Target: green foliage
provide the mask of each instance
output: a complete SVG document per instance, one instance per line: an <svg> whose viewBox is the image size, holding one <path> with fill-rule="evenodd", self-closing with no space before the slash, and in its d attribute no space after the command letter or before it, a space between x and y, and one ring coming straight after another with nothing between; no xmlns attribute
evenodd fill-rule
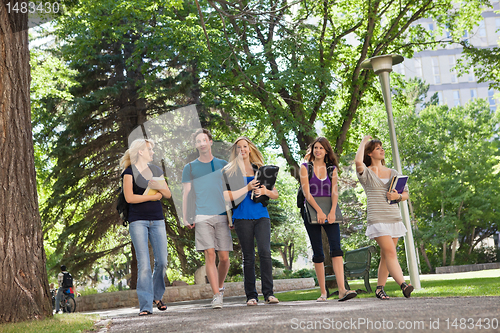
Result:
<svg viewBox="0 0 500 333"><path fill-rule="evenodd" d="M500 212L495 208L500 206L500 181L494 170L498 163L498 148L495 135L497 126L500 121L498 112L491 113L488 105L483 100L475 100L464 107L430 106L420 111L418 115L411 111L401 114L396 123L406 130L399 132L400 149L406 173L410 176L411 198L418 227L415 237L427 246L431 246L435 249L444 243L449 244L457 238L459 244L459 250L465 257L469 255L477 244L498 231L498 221Z"/></svg>
<svg viewBox="0 0 500 333"><path fill-rule="evenodd" d="M283 270L281 273L273 275L273 279L283 279L302 278L314 278L315 282L315 285L319 285L318 284L316 273L314 269L308 269L304 268L296 271L287 270Z"/></svg>
<svg viewBox="0 0 500 333"><path fill-rule="evenodd" d="M83 332L89 331L94 329L94 323L99 320L99 315L86 315L74 313L69 314L62 314L41 320L37 320L25 322L6 324L0 324L0 331L4 333L30 332L45 333Z"/></svg>
<svg viewBox="0 0 500 333"><path fill-rule="evenodd" d="M316 125L324 124L324 135L335 143L335 149L339 154L355 150L358 133L350 131L351 125L356 123L358 118L357 111L360 106L369 109L375 99L381 100L381 94L372 87L375 77L372 71L361 70L360 63L369 57L396 52L410 58L414 53L439 44L434 35L417 22L422 18L434 19L438 30L447 27L453 27L453 31L470 26L481 19L479 5L487 4L487 0L471 1L428 1L410 1L394 2L390 1L368 2L364 1L302 2L297 3L290 1L281 1L278 6L272 1L249 1L246 7L233 6L224 1L211 1L209 11L217 10L219 15L212 15L207 27L213 60L207 87L209 99L220 99L219 107L231 113L243 129L257 127L260 131L273 133L273 145L282 147L282 154L297 178L298 161L308 145L317 134ZM259 8L255 12L248 8Z"/></svg>
<svg viewBox="0 0 500 333"><path fill-rule="evenodd" d="M119 159L127 147L127 136L135 127L151 118L183 105L194 103L199 104L204 125L215 125L220 117L200 104L200 73L207 61L205 45L202 41L202 30L193 14L195 5L167 0L158 2L107 0L99 3L85 0L68 4L67 10L54 21L52 34L57 38L53 44L33 53L32 110L37 152L37 170L43 183L41 211L49 257L48 264L50 270L63 260L72 271L82 275L91 270L95 260L114 253L124 253L122 248L128 244L128 236L122 237L119 217L115 212L116 189L119 185ZM192 245L194 234L180 228L173 206L166 204L170 254L175 252L178 259L171 262L186 273L193 273L201 258ZM130 258L118 262L124 266ZM100 262L104 266L110 263Z"/></svg>
<svg viewBox="0 0 500 333"><path fill-rule="evenodd" d="M364 1L300 2L282 1L278 7L271 1L250 1L245 9L224 1L202 2L202 13L206 18L207 42L194 3L175 0L147 1L106 0L98 2L84 0L69 3L66 11L53 24L55 43L44 51L32 51L32 110L36 145L35 150L47 255L49 268L54 270L63 259L74 272L83 275L92 274L93 264L108 268L117 278L130 262L127 236L122 231L114 206L120 173L118 162L127 145L127 136L134 128L150 119L183 105L196 103L202 125L212 129L217 138L231 140L244 133L260 147L274 149L268 155L281 154L287 163L283 168L297 178L299 160L322 126L324 135L332 142L343 161L348 161L364 132L387 139L385 113L373 72L360 69L361 62L372 56L396 52L408 57L440 41L416 22L423 17L437 21L437 31L448 25L455 35L474 25L480 18L480 5L487 4L486 0L463 1L439 0L368 3ZM297 184L282 176L279 183L280 199L269 207L273 223L275 249L288 247L290 266L297 254L306 252L305 234L293 202ZM194 233L181 227L172 205L166 202L165 207L171 268L187 276L203 263L203 256L194 250ZM364 197L350 175L346 180L340 203L348 222L342 228L347 248L363 245ZM395 101L395 106L402 105L402 112L419 101L425 87L415 81L412 97ZM241 269L241 256L236 248L231 258L231 273L239 276ZM467 207L467 214L482 214ZM95 261L110 255L111 261ZM254 5L258 12L248 12Z"/></svg>
<svg viewBox="0 0 500 333"><path fill-rule="evenodd" d="M500 296L500 280L496 277L491 277L483 278L479 277L473 278L462 278L452 275L449 277L443 276L442 279L430 280L422 279L421 284L422 288L413 292L411 297L456 297L457 295L478 297L489 296ZM319 288L314 289L291 291L277 294L277 297L282 301L315 300L320 294ZM389 279L384 289L390 297L403 297L400 287L391 279ZM354 280L348 282L352 290L360 289L365 290L364 284L363 280ZM375 298L374 294L361 293L355 298ZM376 281L372 278L370 282L373 287Z"/></svg>

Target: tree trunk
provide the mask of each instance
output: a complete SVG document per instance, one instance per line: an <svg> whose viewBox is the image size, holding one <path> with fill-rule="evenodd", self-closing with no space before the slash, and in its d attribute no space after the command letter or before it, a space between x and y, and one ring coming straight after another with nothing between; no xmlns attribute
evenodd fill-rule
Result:
<svg viewBox="0 0 500 333"><path fill-rule="evenodd" d="M334 273L332 263L332 259L330 255L330 251L328 239L326 233L323 228L321 228L322 234L322 241L324 256L325 274L328 275L333 275ZM337 288L337 284L336 280L326 281L328 288Z"/></svg>
<svg viewBox="0 0 500 333"><path fill-rule="evenodd" d="M455 256L457 248L458 240L458 238L454 238L453 243L452 241L451 256L451 261L450 265L453 266L455 261Z"/></svg>
<svg viewBox="0 0 500 333"><path fill-rule="evenodd" d="M427 255L425 251L425 247L424 246L421 242L419 248L422 255L423 256L426 263L431 273L433 273L433 268Z"/></svg>
<svg viewBox="0 0 500 333"><path fill-rule="evenodd" d="M447 243L445 242L443 242L443 251L442 266L446 266L446 257Z"/></svg>
<svg viewBox="0 0 500 333"><path fill-rule="evenodd" d="M475 237L475 233L476 227L473 227L473 228L470 241L470 245L468 251L468 255L470 255L472 251L475 246L474 242L473 241Z"/></svg>
<svg viewBox="0 0 500 333"><path fill-rule="evenodd" d="M38 205L31 123L30 96L30 72L27 24L28 18L27 14L8 14L5 5L8 0L3 0L0 12L0 153L0 261L0 323L42 319L52 315L51 299L45 264L46 260L43 244L43 237Z"/></svg>
<svg viewBox="0 0 500 333"><path fill-rule="evenodd" d="M288 254L289 260L289 269L292 270L293 270L293 265L294 257L294 243L292 242L290 242L289 249L289 256Z"/></svg>
<svg viewBox="0 0 500 333"><path fill-rule="evenodd" d="M286 270L290 270L290 269L287 258L287 248L288 247L284 246L284 251L281 246L278 249L279 252L281 256Z"/></svg>

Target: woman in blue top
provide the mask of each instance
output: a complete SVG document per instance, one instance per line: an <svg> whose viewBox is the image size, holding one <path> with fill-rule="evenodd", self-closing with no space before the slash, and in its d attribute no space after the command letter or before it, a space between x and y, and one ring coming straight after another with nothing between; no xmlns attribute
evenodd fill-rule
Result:
<svg viewBox="0 0 500 333"><path fill-rule="evenodd" d="M257 305L258 297L255 285L255 259L254 238L256 239L260 261L262 292L266 303L280 303L273 293L272 262L271 258L270 237L271 227L269 214L266 207L267 203L256 203L251 198L252 190L256 196L266 195L271 199L278 199L277 189L269 190L254 178L256 169L264 165L262 154L252 142L246 137L241 137L236 140L231 149L230 162L223 169L227 189L224 193L224 197L227 202L239 203L233 210L233 223L242 248L244 271L244 285L248 306Z"/></svg>
<svg viewBox="0 0 500 333"><path fill-rule="evenodd" d="M171 193L164 180L153 180L152 177L164 177L161 168L149 163L153 161L153 141L144 139L138 139L133 141L129 148L125 153L120 162L122 170L124 199L129 203L129 231L136 254L138 265L137 292L140 308L140 316L152 314L152 306L154 302L159 310L163 311L168 308L162 301L165 288L164 278L167 267L167 239L161 199L171 197ZM154 271L151 272L148 244L148 239L152 246L154 257ZM144 193L148 187L158 191L154 194Z"/></svg>
<svg viewBox="0 0 500 333"><path fill-rule="evenodd" d="M336 167L338 163L330 144L326 138L322 137L318 137L308 148L305 158L307 162L302 164L300 170L300 183L306 200L317 212L318 224L310 224L304 215L304 208L301 211L313 251L313 260L316 273L321 292L318 302L323 302L327 301L327 295L325 283L324 260L324 256L321 232L322 227L325 231L328 239L333 268L339 290L339 301L345 301L357 296L356 291L346 290L344 283L343 254L340 242L340 231L339 224L335 222L336 209L338 200L337 181L338 174ZM318 197L330 197L332 202L331 210L323 212L315 200ZM308 167L312 167L312 175L310 179ZM329 171L332 175L327 175Z"/></svg>

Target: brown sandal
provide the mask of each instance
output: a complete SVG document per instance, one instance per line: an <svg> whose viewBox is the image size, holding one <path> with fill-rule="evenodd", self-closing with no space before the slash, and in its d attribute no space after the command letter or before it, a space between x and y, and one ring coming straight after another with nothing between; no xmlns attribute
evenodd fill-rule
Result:
<svg viewBox="0 0 500 333"><path fill-rule="evenodd" d="M389 297L386 293L384 289L384 286L377 286L375 292L376 297L382 300L388 300L389 298Z"/></svg>
<svg viewBox="0 0 500 333"><path fill-rule="evenodd" d="M405 282L403 282L400 286L403 294L406 298L410 298L412 291L413 293L414 287L411 285L409 285Z"/></svg>

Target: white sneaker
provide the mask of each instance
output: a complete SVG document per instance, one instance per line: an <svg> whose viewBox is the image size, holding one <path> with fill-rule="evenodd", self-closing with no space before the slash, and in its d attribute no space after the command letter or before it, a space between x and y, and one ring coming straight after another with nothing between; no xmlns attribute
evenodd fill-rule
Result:
<svg viewBox="0 0 500 333"><path fill-rule="evenodd" d="M221 287L223 288L219 288L219 292L221 295L222 296L223 296L225 289L225 287Z"/></svg>
<svg viewBox="0 0 500 333"><path fill-rule="evenodd" d="M223 295L220 293L218 293L213 296L212 304L211 302L211 304L213 309L221 309L223 305Z"/></svg>

